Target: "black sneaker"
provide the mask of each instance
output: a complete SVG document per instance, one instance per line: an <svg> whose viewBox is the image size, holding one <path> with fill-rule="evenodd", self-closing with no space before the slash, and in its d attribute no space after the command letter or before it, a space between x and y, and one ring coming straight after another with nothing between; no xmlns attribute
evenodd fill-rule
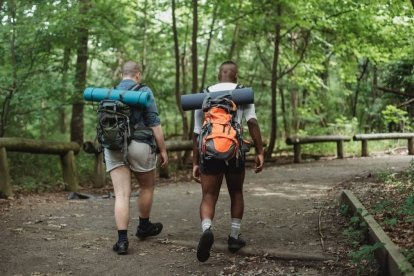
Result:
<svg viewBox="0 0 414 276"><path fill-rule="evenodd" d="M149 236L155 236L159 234L162 230L163 229L163 225L160 223L152 223L150 221L146 229L144 230L142 229L138 226L136 234L137 237L142 240Z"/></svg>
<svg viewBox="0 0 414 276"><path fill-rule="evenodd" d="M117 252L117 254L122 255L126 255L128 251L129 243L128 241L119 241L113 245L113 251Z"/></svg>
<svg viewBox="0 0 414 276"><path fill-rule="evenodd" d="M201 236L198 246L197 251L197 259L201 262L205 262L210 256L210 252L212 245L214 242L214 237L213 233L210 228L206 230L205 230Z"/></svg>
<svg viewBox="0 0 414 276"><path fill-rule="evenodd" d="M234 253L239 250L246 245L246 243L239 235L237 239L230 236L229 235L228 242L228 249L233 253Z"/></svg>

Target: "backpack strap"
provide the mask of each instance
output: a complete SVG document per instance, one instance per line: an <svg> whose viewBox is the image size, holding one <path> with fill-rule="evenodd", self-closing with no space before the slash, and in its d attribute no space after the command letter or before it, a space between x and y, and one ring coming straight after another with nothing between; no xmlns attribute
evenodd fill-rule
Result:
<svg viewBox="0 0 414 276"><path fill-rule="evenodd" d="M133 86L129 89L127 90L138 91L142 88L147 86L147 85L143 83L138 83L140 84L137 84Z"/></svg>
<svg viewBox="0 0 414 276"><path fill-rule="evenodd" d="M211 86L207 86L207 87L200 91L200 93L210 93L210 89L208 88Z"/></svg>

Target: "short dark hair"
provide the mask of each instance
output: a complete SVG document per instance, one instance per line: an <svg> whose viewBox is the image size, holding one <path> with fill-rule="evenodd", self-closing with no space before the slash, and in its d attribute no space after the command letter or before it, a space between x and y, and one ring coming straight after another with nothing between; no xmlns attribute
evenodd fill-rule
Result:
<svg viewBox="0 0 414 276"><path fill-rule="evenodd" d="M238 66L235 62L231 60L226 60L228 61L224 61L221 65L220 64L219 71L221 71L223 66L226 65L234 65L236 69L236 74L238 71Z"/></svg>

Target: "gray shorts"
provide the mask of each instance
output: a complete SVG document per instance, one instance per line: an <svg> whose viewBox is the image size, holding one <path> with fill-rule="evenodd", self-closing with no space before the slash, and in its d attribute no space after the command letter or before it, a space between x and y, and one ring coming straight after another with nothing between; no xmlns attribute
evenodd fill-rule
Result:
<svg viewBox="0 0 414 276"><path fill-rule="evenodd" d="M137 172L147 172L152 170L156 168L157 157L155 152L153 153L151 148L148 144L132 140L128 147L127 159L131 170ZM109 172L114 169L121 166L127 165L124 161L124 153L120 151L115 151L104 148L104 154L106 167L106 171Z"/></svg>

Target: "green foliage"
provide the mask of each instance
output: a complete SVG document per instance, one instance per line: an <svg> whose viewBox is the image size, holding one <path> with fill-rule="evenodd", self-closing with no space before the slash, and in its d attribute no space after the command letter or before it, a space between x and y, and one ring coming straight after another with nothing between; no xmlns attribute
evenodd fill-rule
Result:
<svg viewBox="0 0 414 276"><path fill-rule="evenodd" d="M409 180L412 183L414 183L414 160L413 158L410 162L410 166L408 168L406 172Z"/></svg>
<svg viewBox="0 0 414 276"><path fill-rule="evenodd" d="M387 168L376 173L376 178L380 181L386 183L393 183L397 180L396 175L397 175L392 169L392 168L387 167Z"/></svg>
<svg viewBox="0 0 414 276"><path fill-rule="evenodd" d="M63 189L63 183L62 170L60 164L59 156L45 155L36 155L10 152L8 155L10 171L13 186L17 191L28 192L41 192L59 190Z"/></svg>
<svg viewBox="0 0 414 276"><path fill-rule="evenodd" d="M348 214L349 212L349 205L345 204L341 204L339 210L340 214L344 215L344 216Z"/></svg>
<svg viewBox="0 0 414 276"><path fill-rule="evenodd" d="M358 273L362 274L369 271L369 270L378 266L375 259L374 252L379 249L384 247L384 243L377 242L372 245L362 245L357 251L348 253L348 255L353 263L357 265L358 267Z"/></svg>
<svg viewBox="0 0 414 276"><path fill-rule="evenodd" d="M411 262L413 265L414 261L414 249L404 249L406 250L402 250L404 251L402 252L404 256L405 256L407 260Z"/></svg>
<svg viewBox="0 0 414 276"><path fill-rule="evenodd" d="M405 199L403 207L402 205L398 211L399 214L404 215L405 219L404 220L405 222L410 223L414 222L414 194L412 194Z"/></svg>
<svg viewBox="0 0 414 276"><path fill-rule="evenodd" d="M334 134L351 136L356 133L357 133L359 124L357 118L353 118L349 120L349 119L342 115L341 116L335 119L334 123L329 123L328 125L331 129L330 133Z"/></svg>
<svg viewBox="0 0 414 276"><path fill-rule="evenodd" d="M257 114L264 139L269 138L271 127L271 89L276 23L280 26L281 33L277 69L278 88L276 101L278 146L284 147L283 138L291 134L336 134L351 135L358 132L384 131L387 123L403 124L402 130L411 131L409 117L414 116L414 110L406 105L395 112L385 106L400 106L406 99L395 94L383 92L380 87L403 93L413 90L413 48L414 40L413 8L408 1L335 1L331 0L253 1L216 1L197 1L198 5L198 86L201 86L202 69L206 68L206 80L204 86L217 82L217 69L221 62L230 58L239 64L238 82L254 88ZM166 138L182 136L182 119L175 97L175 65L172 34L171 1L93 1L85 15L79 13L79 1L72 0L54 1L1 1L0 12L0 100L0 136L8 136L65 141L70 139L69 132L73 100L79 97L79 91L74 91L75 83L79 27L87 28L89 34L87 86L112 87L119 81L121 63L133 59L144 65L144 80L154 91ZM191 50L192 14L191 1L175 1L180 62L180 93L190 93L192 78ZM94 139L96 118L93 106L88 103L84 110L84 137L88 140ZM335 144L328 143L305 146L304 150L316 154L335 154ZM348 152L357 152L357 145L349 143ZM207 43L211 37L211 46L206 58ZM190 121L191 115L188 111L186 115Z"/></svg>
<svg viewBox="0 0 414 276"><path fill-rule="evenodd" d="M384 246L382 243L376 243L372 245L366 244L366 239L368 230L367 225L360 217L368 214L361 214L361 210L357 210L358 215L351 217L349 221L349 226L345 229L343 233L348 239L354 249L354 250L348 253L348 256L351 260L357 267L358 274L364 274L369 273L377 270L377 264L374 256L374 252L378 249ZM348 207L347 205L341 205L340 208L340 213L346 216Z"/></svg>
<svg viewBox="0 0 414 276"><path fill-rule="evenodd" d="M380 113L382 113L384 122L386 125L393 124L401 127L402 130L404 130L405 126L409 120L407 111L403 110L400 109L393 105L387 105L385 109Z"/></svg>

